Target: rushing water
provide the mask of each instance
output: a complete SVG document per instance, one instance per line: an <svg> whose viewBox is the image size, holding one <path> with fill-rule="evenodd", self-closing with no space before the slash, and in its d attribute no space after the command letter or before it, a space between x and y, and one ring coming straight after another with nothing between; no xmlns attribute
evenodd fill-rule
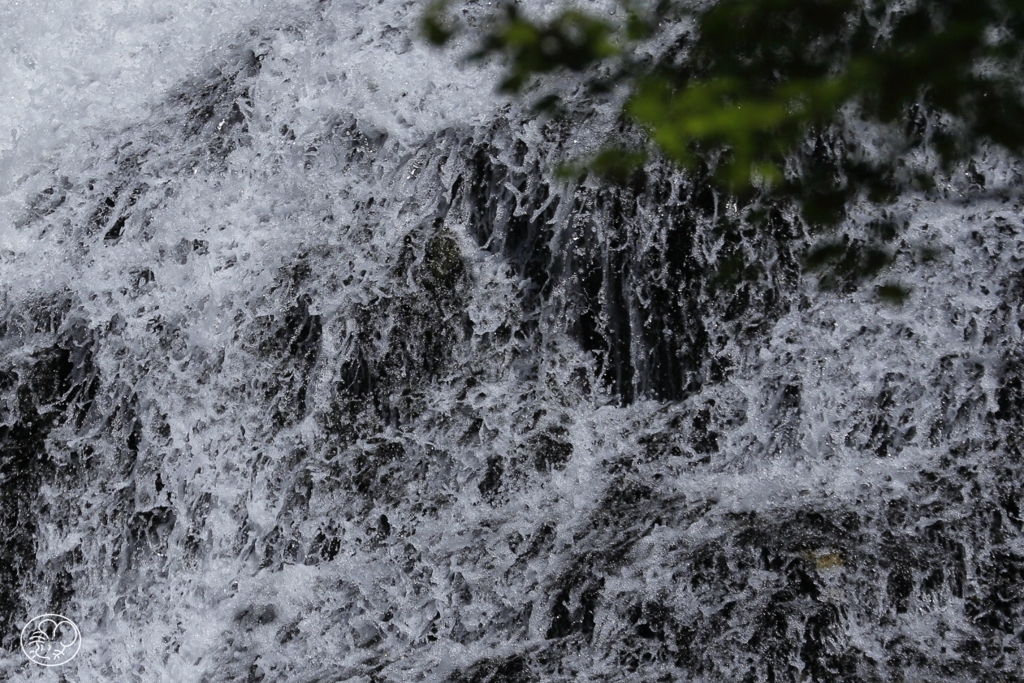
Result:
<svg viewBox="0 0 1024 683"><path fill-rule="evenodd" d="M653 164L624 188L556 180L553 165L598 145L615 124L600 107L574 128L538 120L492 94L493 67L465 68L414 38L418 5L396 1L151 3L144 12L110 0L73 15L60 2L8 4L0 114L0 674L4 681L317 681L849 681L1024 680L1024 521L1020 508L1024 414L1024 247L1016 167L990 154L928 196L909 194L884 211L902 229L891 271L914 291L902 307L877 301L871 282L852 291L822 292L799 264L809 239L792 216L776 211L757 223L696 179ZM21 624L45 612L67 615L82 631L81 652L59 670L32 665L18 648ZM737 283L714 277L722 263L741 263ZM939 255L923 267L907 257L922 244Z"/></svg>

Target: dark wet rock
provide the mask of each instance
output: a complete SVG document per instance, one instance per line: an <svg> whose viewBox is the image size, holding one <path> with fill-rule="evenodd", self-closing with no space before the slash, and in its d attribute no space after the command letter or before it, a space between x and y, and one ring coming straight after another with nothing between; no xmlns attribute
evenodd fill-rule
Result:
<svg viewBox="0 0 1024 683"><path fill-rule="evenodd" d="M244 135L246 120L242 108L251 106L250 96L246 85L247 81L259 73L261 62L252 49L244 46L233 46L223 51L218 64L209 68L205 77L193 80L180 89L174 101L184 113L178 122L186 139L199 137L209 139L208 150L212 157L221 159L238 145L237 127Z"/></svg>
<svg viewBox="0 0 1024 683"><path fill-rule="evenodd" d="M504 469L501 458L497 456L493 456L488 459L485 473L478 486L479 491L485 496L493 494L499 489Z"/></svg>
<svg viewBox="0 0 1024 683"><path fill-rule="evenodd" d="M464 174L455 181L451 193L455 216L467 220L470 231L479 245L505 255L526 284L523 293L523 309L532 310L550 292L549 277L551 255L550 242L554 233L548 224L555 213L560 199L552 196L547 183L538 182L539 169L535 161L531 167L515 168L502 162L487 143L467 146L471 156L467 163L468 180Z"/></svg>
<svg viewBox="0 0 1024 683"><path fill-rule="evenodd" d="M48 452L46 442L50 432L61 420L83 409L82 402L90 401L88 385L94 378L95 369L92 364L93 341L90 334L79 322L63 320L68 308L67 300L57 299L49 306L43 306L35 324L20 333L49 335L57 333L50 345L41 347L24 362L8 370L0 369L0 388L8 404L14 406L13 423L0 424L0 566L0 630L7 634L0 641L8 649L16 645L9 634L17 633L16 623L25 618L22 596L27 588L26 581L35 576L36 546L40 487L55 480L58 470ZM59 604L68 601L74 594L72 582L66 572L53 578L51 600Z"/></svg>
<svg viewBox="0 0 1024 683"><path fill-rule="evenodd" d="M136 552L158 552L166 548L167 539L176 525L176 516L170 508L163 506L136 513L129 523L128 531L131 545Z"/></svg>
<svg viewBox="0 0 1024 683"><path fill-rule="evenodd" d="M566 466L574 451L573 445L565 440L563 435L560 439L557 435L542 433L537 436L528 444L528 448L532 455L532 461L535 468L538 472L544 472L553 469L561 469Z"/></svg>
<svg viewBox="0 0 1024 683"><path fill-rule="evenodd" d="M564 273L572 284L580 320L575 331L584 347L599 356L604 384L628 402L639 396L675 400L691 395L707 381L721 381L733 361L719 356L716 341L710 338L704 324L713 310L725 310L725 321L744 320L735 330L750 341L756 340L772 321L789 309L787 301L799 270L791 253L777 252L772 237L789 237L795 228L779 211L767 211L761 230L741 230L729 214L713 219L716 202L703 196L699 179L640 173L626 186L598 190L585 185L576 190L564 239L579 247L561 255L554 271ZM716 261L709 262L701 255L702 232L709 227L726 241ZM783 267L769 274L755 264L762 258L776 258ZM643 241L652 228L664 241L653 244Z"/></svg>
<svg viewBox="0 0 1024 683"><path fill-rule="evenodd" d="M258 343L258 354L268 362L271 375L262 382L264 386L263 399L273 407L273 425L279 429L293 424L304 417L307 411L307 387L310 375L318 357L322 332L321 316L310 312L311 299L303 294L279 316L269 316L259 321L260 332L262 337Z"/></svg>
<svg viewBox="0 0 1024 683"><path fill-rule="evenodd" d="M234 616L234 620L243 630L248 630L273 623L278 619L278 611L275 605L269 603L265 604L256 604L246 606L237 611Z"/></svg>
<svg viewBox="0 0 1024 683"><path fill-rule="evenodd" d="M520 655L516 655L502 659L490 659L478 662L465 670L453 673L446 679L447 683L532 683L539 680L531 667L528 659Z"/></svg>
<svg viewBox="0 0 1024 683"><path fill-rule="evenodd" d="M48 610L52 613L62 614L69 611L70 602L75 596L74 579L66 567L57 572L50 588L50 597L48 605Z"/></svg>
<svg viewBox="0 0 1024 683"><path fill-rule="evenodd" d="M359 415L370 413L385 424L394 425L413 420L416 413L416 397L421 387L433 380L449 368L454 348L472 332L465 314L462 289L469 280L457 243L438 221L425 234L408 234L395 269L396 282L403 282L410 278L419 285L418 289L399 295L390 296L359 309L357 343L351 355L341 361L336 386L337 402L333 419L344 432L360 421ZM425 245L417 246L417 238L427 237Z"/></svg>
<svg viewBox="0 0 1024 683"><path fill-rule="evenodd" d="M383 442L355 455L351 464L351 480L356 492L372 498L388 499L395 495L395 489L392 485L398 477L398 468L402 467L406 456L406 451L402 444L397 442Z"/></svg>
<svg viewBox="0 0 1024 683"><path fill-rule="evenodd" d="M424 252L424 262L426 266L426 271L421 278L425 287L434 290L445 290L452 291L463 282L466 273L458 243L452 234L444 231L439 231L428 240Z"/></svg>

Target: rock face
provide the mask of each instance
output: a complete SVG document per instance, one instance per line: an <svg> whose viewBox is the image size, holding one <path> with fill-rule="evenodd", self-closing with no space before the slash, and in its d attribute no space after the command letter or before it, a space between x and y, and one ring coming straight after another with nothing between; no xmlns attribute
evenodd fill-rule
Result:
<svg viewBox="0 0 1024 683"><path fill-rule="evenodd" d="M0 676L11 681L52 680L21 656L17 633L28 618L53 611L73 618L84 636L82 651L62 671L79 681L516 681L1021 681L1024 668L1024 347L1024 231L1011 163L978 159L969 181L945 180L932 195L906 194L884 211L899 229L892 268L913 291L903 306L879 303L872 285L821 292L800 265L810 239L798 219L777 208L753 214L716 195L702 179L653 163L623 186L557 179L553 166L613 129L597 112L576 127L539 121L485 94L493 80L486 72L463 71L409 38L415 18L391 0L382 4L296 3L255 23L128 127L114 128L55 156L47 172L26 173L9 196L19 208L0 229ZM911 267L905 256L925 244L939 257L930 265ZM849 232L870 231L877 215L850 218Z"/></svg>

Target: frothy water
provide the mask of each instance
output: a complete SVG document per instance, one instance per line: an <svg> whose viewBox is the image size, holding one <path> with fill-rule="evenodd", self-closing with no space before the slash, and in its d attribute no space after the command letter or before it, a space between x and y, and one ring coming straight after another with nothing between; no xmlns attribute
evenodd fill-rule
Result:
<svg viewBox="0 0 1024 683"><path fill-rule="evenodd" d="M884 211L902 231L892 272L914 290L903 307L877 302L871 283L851 292L821 292L799 264L809 239L794 217L777 210L759 223L697 179L654 164L627 187L558 180L554 164L597 146L616 124L601 107L573 127L536 119L493 93L494 66L465 67L415 38L419 6L400 2L195 2L90 5L74 15L56 3L2 9L4 100L0 105L0 526L0 671L6 681L58 680L19 649L21 627L37 614L65 614L81 631L81 651L60 670L74 681L652 681L1017 680L1022 662L1024 550L1021 545L1022 245L1016 166L991 154L941 186L938 199L908 194ZM922 244L939 254L931 265L912 265L909 255ZM740 264L735 283L714 276L725 262ZM847 226L856 236L877 217L861 213Z"/></svg>

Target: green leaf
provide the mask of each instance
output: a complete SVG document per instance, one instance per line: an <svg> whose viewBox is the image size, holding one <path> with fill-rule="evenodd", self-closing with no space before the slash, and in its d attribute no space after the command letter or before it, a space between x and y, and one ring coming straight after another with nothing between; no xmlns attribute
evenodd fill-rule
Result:
<svg viewBox="0 0 1024 683"><path fill-rule="evenodd" d="M438 46L443 46L455 35L455 31L451 24L446 18L444 13L448 3L444 0L439 0L431 3L421 19L421 31L429 43Z"/></svg>

